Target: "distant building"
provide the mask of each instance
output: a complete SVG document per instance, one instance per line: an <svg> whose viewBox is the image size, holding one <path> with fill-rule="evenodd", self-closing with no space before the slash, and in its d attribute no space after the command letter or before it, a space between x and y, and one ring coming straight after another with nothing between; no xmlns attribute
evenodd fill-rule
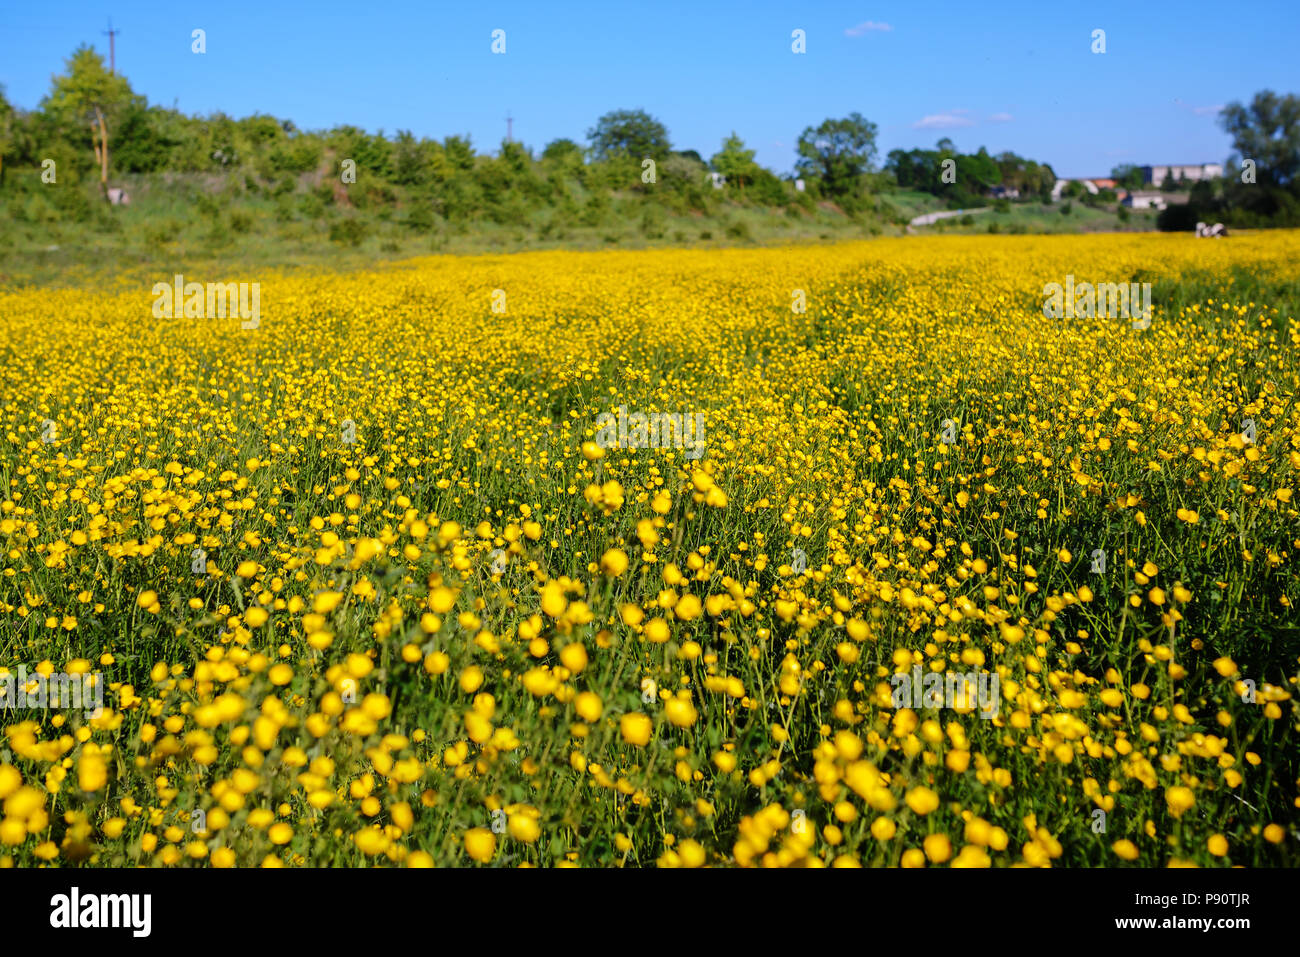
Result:
<svg viewBox="0 0 1300 957"><path fill-rule="evenodd" d="M1166 165L1154 165L1141 167L1144 183L1148 185L1162 186L1168 177L1172 174L1174 181L1194 182L1221 177L1223 173L1223 165L1216 163L1205 163L1203 164Z"/></svg>
<svg viewBox="0 0 1300 957"><path fill-rule="evenodd" d="M801 178L795 180L795 189L799 192L804 192L806 187L805 181Z"/></svg>
<svg viewBox="0 0 1300 957"><path fill-rule="evenodd" d="M1089 180L1099 190L1107 189L1114 190L1117 186L1117 180L1106 178L1098 178Z"/></svg>
<svg viewBox="0 0 1300 957"><path fill-rule="evenodd" d="M1158 192L1143 191L1139 192L1135 191L1126 195L1121 202L1123 206L1132 209L1146 209L1151 208L1162 210L1166 208L1166 197Z"/></svg>
<svg viewBox="0 0 1300 957"><path fill-rule="evenodd" d="M1000 185L992 188L988 191L988 195L993 198L1004 199L1017 199L1021 196L1019 190L1014 188L1001 186Z"/></svg>

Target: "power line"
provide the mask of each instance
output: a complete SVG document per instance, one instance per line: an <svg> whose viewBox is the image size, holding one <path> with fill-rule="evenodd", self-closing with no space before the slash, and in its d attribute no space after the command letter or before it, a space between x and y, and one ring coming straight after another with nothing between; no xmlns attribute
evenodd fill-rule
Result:
<svg viewBox="0 0 1300 957"><path fill-rule="evenodd" d="M102 32L109 36L110 44L110 72L115 74L115 35L121 32L120 30L114 30L110 18L108 23L109 29Z"/></svg>

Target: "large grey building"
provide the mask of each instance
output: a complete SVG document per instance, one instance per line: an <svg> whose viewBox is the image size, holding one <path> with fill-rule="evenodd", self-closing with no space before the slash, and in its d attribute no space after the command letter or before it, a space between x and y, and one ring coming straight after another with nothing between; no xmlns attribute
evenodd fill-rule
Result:
<svg viewBox="0 0 1300 957"><path fill-rule="evenodd" d="M1205 179L1217 178L1223 176L1223 165L1218 163L1203 163L1205 164L1161 165L1141 166L1145 184L1157 186L1162 186L1171 172L1175 181L1195 182Z"/></svg>

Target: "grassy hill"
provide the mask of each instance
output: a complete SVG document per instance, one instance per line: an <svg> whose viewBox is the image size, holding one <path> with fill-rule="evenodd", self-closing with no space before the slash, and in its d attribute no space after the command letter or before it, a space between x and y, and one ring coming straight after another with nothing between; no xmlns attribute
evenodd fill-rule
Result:
<svg viewBox="0 0 1300 957"><path fill-rule="evenodd" d="M515 218L500 222L488 217L450 218L429 211L420 191L364 181L345 187L322 171L268 179L244 174L127 174L116 179L130 194L130 205L109 208L86 183L41 184L39 169L9 169L0 199L0 283L72 284L92 276L157 276L209 265L233 272L271 265L286 267L329 265L345 268L433 253L460 254L554 248L582 249L799 244L904 234L911 218L947 208L937 196L913 190L886 191L850 214L831 202L801 196L784 206L765 205L722 192L708 196L701 208L680 208L639 192L592 189L572 181L565 203L520 208ZM997 209L914 228L914 232L974 233L978 232L1045 233L1154 228L1154 217L1140 212L1123 224L1112 210L1073 205L1069 215L1061 215L1062 204L1030 203L999 204Z"/></svg>

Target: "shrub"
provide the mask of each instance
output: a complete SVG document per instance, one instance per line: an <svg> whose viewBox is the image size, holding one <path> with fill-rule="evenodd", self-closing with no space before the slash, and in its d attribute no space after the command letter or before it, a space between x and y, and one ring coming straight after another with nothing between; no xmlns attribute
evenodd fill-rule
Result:
<svg viewBox="0 0 1300 957"><path fill-rule="evenodd" d="M1156 219L1157 229L1161 231L1194 231L1198 221L1202 221L1205 217L1204 211L1197 208L1192 203L1170 205L1158 213Z"/></svg>
<svg viewBox="0 0 1300 957"><path fill-rule="evenodd" d="M747 241L752 239L748 223L740 219L736 219L727 224L724 231L726 236L733 239Z"/></svg>
<svg viewBox="0 0 1300 957"><path fill-rule="evenodd" d="M640 230L645 237L653 239L661 238L665 233L663 211L654 206L647 206L642 215L640 223Z"/></svg>
<svg viewBox="0 0 1300 957"><path fill-rule="evenodd" d="M326 212L326 207L324 202L315 194L309 193L302 196L299 201L299 210L309 220L318 220L324 217Z"/></svg>
<svg viewBox="0 0 1300 957"><path fill-rule="evenodd" d="M431 202L423 200L417 200L412 206L403 223L409 228L418 231L425 231L433 228L435 224L435 216Z"/></svg>
<svg viewBox="0 0 1300 957"><path fill-rule="evenodd" d="M330 241L354 247L359 246L366 236L367 231L365 223L360 219L349 217L330 223L329 236Z"/></svg>

